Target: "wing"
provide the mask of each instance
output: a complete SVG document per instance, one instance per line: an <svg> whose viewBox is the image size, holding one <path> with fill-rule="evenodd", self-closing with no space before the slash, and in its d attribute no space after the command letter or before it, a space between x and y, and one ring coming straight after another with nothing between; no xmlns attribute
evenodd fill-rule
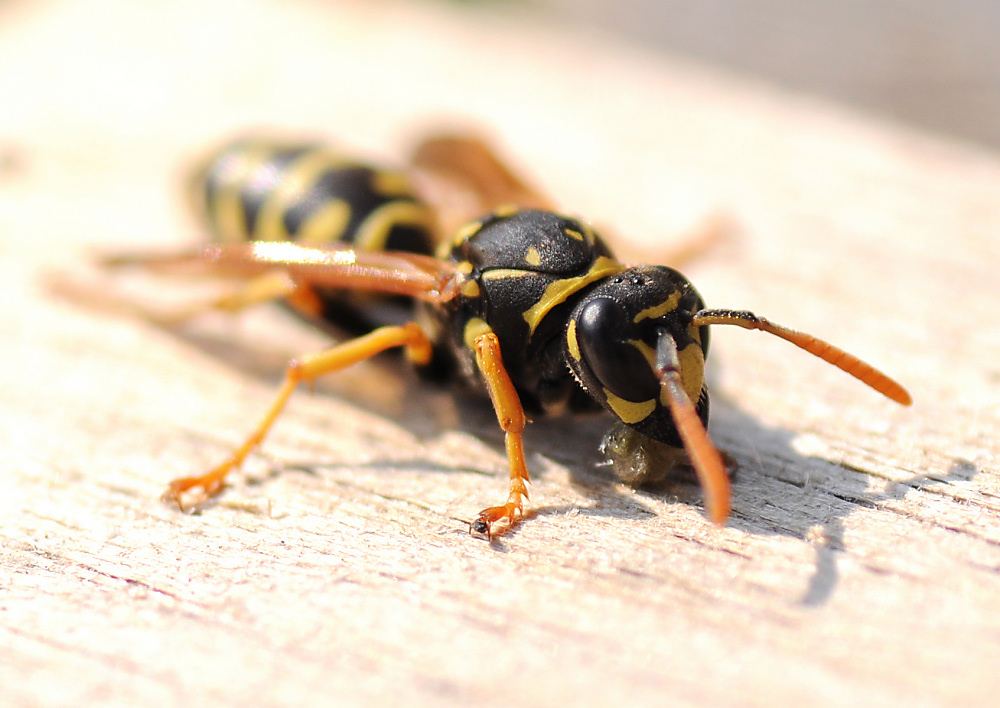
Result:
<svg viewBox="0 0 1000 708"><path fill-rule="evenodd" d="M502 207L512 207L553 210L554 202L520 176L504 162L484 139L476 135L455 133L431 136L421 142L410 159L412 177L421 198L431 204L437 216L441 236L445 239L460 227Z"/></svg>
<svg viewBox="0 0 1000 708"><path fill-rule="evenodd" d="M457 295L457 271L449 262L418 254L399 252L367 252L335 247L307 246L289 242L248 242L233 244L213 245L177 253L153 255L146 254L118 255L103 259L102 264L106 267L137 266L153 272L174 275L252 280L273 273L284 273L296 285L323 288L336 288L402 295L429 302L445 302Z"/></svg>

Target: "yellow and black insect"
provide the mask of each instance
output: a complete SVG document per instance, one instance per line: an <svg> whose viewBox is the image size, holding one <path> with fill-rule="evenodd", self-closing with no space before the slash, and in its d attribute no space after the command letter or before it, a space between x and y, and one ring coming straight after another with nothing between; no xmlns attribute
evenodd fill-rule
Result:
<svg viewBox="0 0 1000 708"><path fill-rule="evenodd" d="M703 487L708 517L721 524L730 512L730 481L720 455L706 434L710 400L703 375L711 325L734 325L772 333L835 365L895 401L908 406L911 398L899 384L855 357L812 336L782 327L746 311L708 309L690 281L669 266L623 266L587 222L555 213L548 200L509 170L480 139L461 136L426 139L415 153L406 172L385 171L351 161L319 145L246 140L225 148L199 174L193 187L216 243L201 251L165 257L122 257L112 263L138 263L149 268L199 265L209 274L235 276L245 281L240 290L205 307L232 310L279 297L302 315L354 331L359 337L290 363L278 397L245 442L218 466L204 474L172 481L167 494L180 504L186 493L199 490L203 498L220 492L226 477L260 444L297 386L391 348L403 348L417 369L436 379L466 381L489 396L505 434L510 476L507 502L481 510L470 529L486 536L505 530L523 516L529 478L521 443L527 416L608 411L631 438L685 452ZM372 293L390 296L381 300L397 307L372 307Z"/></svg>

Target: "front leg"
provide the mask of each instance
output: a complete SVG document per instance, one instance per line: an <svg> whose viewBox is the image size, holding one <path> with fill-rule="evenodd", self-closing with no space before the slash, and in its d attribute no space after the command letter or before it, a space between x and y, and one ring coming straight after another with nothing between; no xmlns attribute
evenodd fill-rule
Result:
<svg viewBox="0 0 1000 708"><path fill-rule="evenodd" d="M505 434L506 449L510 470L509 496L505 504L484 509L470 527L470 532L485 535L490 539L494 534L493 525L499 523L507 524L497 533L503 533L514 525L523 515L523 502L528 499L527 484L530 480L524 459L522 434L526 421L520 400L502 360L499 340L493 331L486 327L474 340L474 348L477 365L485 380L499 423Z"/></svg>

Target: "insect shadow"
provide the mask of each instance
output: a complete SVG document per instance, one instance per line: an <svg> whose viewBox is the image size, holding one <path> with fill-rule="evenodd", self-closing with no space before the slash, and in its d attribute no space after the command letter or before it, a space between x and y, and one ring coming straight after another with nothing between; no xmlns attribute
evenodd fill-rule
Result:
<svg viewBox="0 0 1000 708"><path fill-rule="evenodd" d="M876 510L928 485L972 480L979 471L971 461L956 458L945 472L914 471L902 479L889 480L874 464L870 467L839 462L801 453L794 448L800 433L786 428L764 426L754 415L743 410L716 387L713 399L713 435L718 445L736 458L739 465L734 491L734 511L726 526L754 535L778 535L808 543L814 553L814 569L798 602L806 606L820 606L829 600L836 590L840 577L839 565L851 550L845 538L845 523L850 516L865 510ZM866 450L874 460L882 455L878 449Z"/></svg>

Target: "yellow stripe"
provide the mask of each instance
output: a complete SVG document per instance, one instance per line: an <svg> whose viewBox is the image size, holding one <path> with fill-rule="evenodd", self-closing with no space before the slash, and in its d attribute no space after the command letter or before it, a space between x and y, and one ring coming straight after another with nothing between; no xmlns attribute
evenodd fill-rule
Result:
<svg viewBox="0 0 1000 708"><path fill-rule="evenodd" d="M704 353L700 345L696 343L691 343L678 353L680 364L683 387L693 403L697 404L704 382L704 370L705 364Z"/></svg>
<svg viewBox="0 0 1000 708"><path fill-rule="evenodd" d="M373 175L372 185L375 191L379 194L388 197L405 197L411 195L413 190L409 180L406 175L399 172L379 170Z"/></svg>
<svg viewBox="0 0 1000 708"><path fill-rule="evenodd" d="M416 202L404 201L395 201L384 205L371 213L360 225L356 236L353 241L354 246L359 250L372 252L385 250L386 242L392 228L397 225L403 225L430 229L432 216L428 208Z"/></svg>
<svg viewBox="0 0 1000 708"><path fill-rule="evenodd" d="M256 220L254 236L254 240L286 240L290 237L285 227L284 218L289 208L299 202L302 196L325 172L346 167L348 163L342 158L335 154L326 150L317 150L306 153L292 164L283 172L282 178L266 201L262 204Z"/></svg>
<svg viewBox="0 0 1000 708"><path fill-rule="evenodd" d="M678 353L682 386L692 403L697 404L704 384L704 354L700 346L694 342ZM669 406L669 398L666 393L665 389L661 389L660 400L663 406Z"/></svg>
<svg viewBox="0 0 1000 708"><path fill-rule="evenodd" d="M213 203L209 208L212 223L214 223L218 240L223 243L232 243L250 240L239 190L227 187L217 193Z"/></svg>
<svg viewBox="0 0 1000 708"><path fill-rule="evenodd" d="M627 424L634 424L643 420L647 417L656 409L657 403L656 399L651 399L640 402L634 402L623 399L615 395L605 388L603 390L609 405L614 412L621 420Z"/></svg>
<svg viewBox="0 0 1000 708"><path fill-rule="evenodd" d="M266 146L251 146L223 157L216 166L222 185L206 208L210 221L215 227L216 235L220 242L227 243L243 242L252 238L247 229L246 215L243 207L241 189L246 183L246 178L273 157L274 150Z"/></svg>
<svg viewBox="0 0 1000 708"><path fill-rule="evenodd" d="M676 309L678 305L681 294L680 290L675 290L665 301L658 305L652 306L641 311L634 316L633 322L637 324L645 319L653 319L661 317Z"/></svg>
<svg viewBox="0 0 1000 708"><path fill-rule="evenodd" d="M323 244L341 240L345 228L350 221L351 213L350 205L346 201L339 199L329 201L322 205L301 224L296 240L301 243L308 244Z"/></svg>
<svg viewBox="0 0 1000 708"><path fill-rule="evenodd" d="M572 295L591 283L622 271L625 266L610 258L601 256L594 263L591 268L586 274L576 277L559 279L550 284L534 306L524 312L523 316L529 327L529 336L533 333L546 314L555 307L564 302Z"/></svg>
<svg viewBox="0 0 1000 708"><path fill-rule="evenodd" d="M521 269L495 268L481 273L480 277L485 280L497 280L511 278L522 278L538 275L535 272Z"/></svg>
<svg viewBox="0 0 1000 708"><path fill-rule="evenodd" d="M655 371L656 361L656 355L654 349L644 341L640 340L627 340L627 343L638 349L646 360L651 370Z"/></svg>
<svg viewBox="0 0 1000 708"><path fill-rule="evenodd" d="M576 361L581 361L581 356L576 331L576 320L572 318L567 329L567 344L571 357Z"/></svg>
<svg viewBox="0 0 1000 708"><path fill-rule="evenodd" d="M464 225L458 229L455 233L452 241L453 247L461 246L470 238L482 228L482 223L478 221L474 221Z"/></svg>
<svg viewBox="0 0 1000 708"><path fill-rule="evenodd" d="M691 343L678 353L682 383L684 389L693 403L697 403L704 381L704 354L699 343ZM633 346L641 352L649 365L651 370L655 372L656 368L656 355L654 349L646 343L640 340L628 340L629 344ZM667 397L661 390L661 403L665 406L669 405Z"/></svg>

